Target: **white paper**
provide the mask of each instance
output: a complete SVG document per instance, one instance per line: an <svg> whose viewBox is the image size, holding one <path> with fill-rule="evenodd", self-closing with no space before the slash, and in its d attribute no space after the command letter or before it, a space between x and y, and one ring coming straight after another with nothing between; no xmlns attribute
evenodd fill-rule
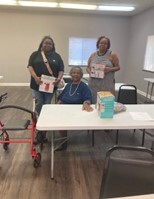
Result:
<svg viewBox="0 0 154 199"><path fill-rule="evenodd" d="M91 67L91 77L99 78L103 79L104 77L104 71L105 65L103 64L92 64Z"/></svg>
<svg viewBox="0 0 154 199"><path fill-rule="evenodd" d="M53 83L55 80L55 78L50 76L45 75L41 75L41 79L42 83L39 87L39 91L43 92L52 93L53 93L54 86Z"/></svg>
<svg viewBox="0 0 154 199"><path fill-rule="evenodd" d="M150 117L148 113L144 112L129 112L134 120L139 120L146 121L149 120L147 121L151 120L154 120L154 119Z"/></svg>

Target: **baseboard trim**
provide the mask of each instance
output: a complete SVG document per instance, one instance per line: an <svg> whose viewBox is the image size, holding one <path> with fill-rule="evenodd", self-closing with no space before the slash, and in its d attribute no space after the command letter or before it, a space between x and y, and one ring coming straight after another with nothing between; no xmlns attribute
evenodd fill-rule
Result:
<svg viewBox="0 0 154 199"><path fill-rule="evenodd" d="M142 91L137 89L137 93L145 97L146 97L146 93ZM150 94L149 93L147 97L148 97L149 100L150 98ZM154 96L153 97L152 95L151 100L154 100Z"/></svg>
<svg viewBox="0 0 154 199"><path fill-rule="evenodd" d="M141 95L146 97L146 93L142 91L137 89L137 93Z"/></svg>
<svg viewBox="0 0 154 199"><path fill-rule="evenodd" d="M0 83L0 86L30 86L30 83Z"/></svg>

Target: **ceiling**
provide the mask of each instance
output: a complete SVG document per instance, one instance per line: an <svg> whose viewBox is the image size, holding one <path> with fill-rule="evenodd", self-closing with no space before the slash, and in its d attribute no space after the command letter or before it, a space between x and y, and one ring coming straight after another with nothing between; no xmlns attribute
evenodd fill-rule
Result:
<svg viewBox="0 0 154 199"><path fill-rule="evenodd" d="M64 3L89 4L93 5L94 4L100 6L100 5L107 6L105 5L123 6L134 6L135 8L136 9L130 12L110 11L90 10L84 10L60 8L26 8L29 9L46 10L50 11L51 10L68 12L85 13L105 14L121 15L128 16L132 16L141 12L145 10L154 6L154 0L31 0L29 1L34 1L51 2ZM16 8L14 7L21 9L17 6L2 6L0 7L5 7L5 9L13 7Z"/></svg>

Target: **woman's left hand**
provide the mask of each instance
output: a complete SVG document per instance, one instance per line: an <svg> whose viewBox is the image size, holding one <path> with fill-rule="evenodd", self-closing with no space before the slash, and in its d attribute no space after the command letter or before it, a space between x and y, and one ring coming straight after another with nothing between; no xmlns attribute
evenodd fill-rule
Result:
<svg viewBox="0 0 154 199"><path fill-rule="evenodd" d="M57 86L60 80L61 79L56 78L55 81L54 83L53 81L54 86Z"/></svg>
<svg viewBox="0 0 154 199"><path fill-rule="evenodd" d="M93 110L93 109L90 105L89 103L85 102L84 101L82 108L82 110L84 110L88 112L94 111Z"/></svg>

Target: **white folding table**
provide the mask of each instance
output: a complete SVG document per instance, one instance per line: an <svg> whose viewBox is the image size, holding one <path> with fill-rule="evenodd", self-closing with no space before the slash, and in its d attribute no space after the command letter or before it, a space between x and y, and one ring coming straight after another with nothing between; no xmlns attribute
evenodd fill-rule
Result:
<svg viewBox="0 0 154 199"><path fill-rule="evenodd" d="M118 197L114 198L111 199L154 199L154 194L148 194L144 195L139 195L133 196L123 197L119 197L117 198Z"/></svg>
<svg viewBox="0 0 154 199"><path fill-rule="evenodd" d="M53 180L54 176L54 131L61 130L97 130L124 129L154 129L154 105L150 104L146 104L140 105L137 104L133 105L127 105L127 110L124 112L119 113L114 115L115 116L111 119L100 119L96 110L95 107L93 112L90 112L82 111L82 105L67 105L51 104L49 105L43 105L38 121L36 126L37 130L44 131L50 131L51 133L51 177ZM140 120L138 121L133 119L130 113L131 112L141 112L148 113L148 115L153 119L151 120Z"/></svg>

